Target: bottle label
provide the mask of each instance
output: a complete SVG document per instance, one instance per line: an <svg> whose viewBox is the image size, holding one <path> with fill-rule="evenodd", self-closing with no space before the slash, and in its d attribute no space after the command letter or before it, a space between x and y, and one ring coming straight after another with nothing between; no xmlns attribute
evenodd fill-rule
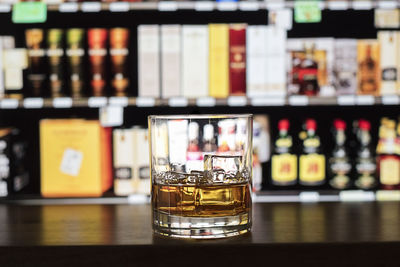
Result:
<svg viewBox="0 0 400 267"><path fill-rule="evenodd" d="M296 155L288 154L283 154L281 155L276 155L272 156L272 180L279 183L285 183L295 181L297 178L297 159Z"/></svg>
<svg viewBox="0 0 400 267"><path fill-rule="evenodd" d="M317 154L310 154L308 155L301 155L300 158L300 168L299 177L301 182L308 183L317 183L322 182L325 178L325 158L323 155Z"/></svg>
<svg viewBox="0 0 400 267"><path fill-rule="evenodd" d="M397 158L389 157L391 158L382 159L380 162L380 180L382 184L389 185L395 185L400 183L400 171L399 173L400 166L400 162Z"/></svg>

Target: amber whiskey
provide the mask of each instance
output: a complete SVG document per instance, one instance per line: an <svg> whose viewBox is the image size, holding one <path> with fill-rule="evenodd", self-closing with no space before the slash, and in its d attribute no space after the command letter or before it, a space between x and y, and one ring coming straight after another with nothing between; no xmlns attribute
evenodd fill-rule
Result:
<svg viewBox="0 0 400 267"><path fill-rule="evenodd" d="M251 204L251 200L249 184L247 181L246 183L230 185L177 185L159 185L157 184L153 185L153 196L154 209L160 212L178 216L203 217L228 216L234 216L249 212Z"/></svg>

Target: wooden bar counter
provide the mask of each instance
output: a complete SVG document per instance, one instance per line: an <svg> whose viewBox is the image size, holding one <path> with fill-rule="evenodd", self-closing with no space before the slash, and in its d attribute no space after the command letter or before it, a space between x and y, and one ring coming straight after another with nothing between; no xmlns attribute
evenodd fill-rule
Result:
<svg viewBox="0 0 400 267"><path fill-rule="evenodd" d="M134 205L122 204L60 205L30 205L8 204L0 205L0 266L196 266L300 266L400 266L400 202L328 202L324 203L254 203L253 208L253 232L239 237L213 240L181 240L154 236L151 227L151 209L149 204Z"/></svg>

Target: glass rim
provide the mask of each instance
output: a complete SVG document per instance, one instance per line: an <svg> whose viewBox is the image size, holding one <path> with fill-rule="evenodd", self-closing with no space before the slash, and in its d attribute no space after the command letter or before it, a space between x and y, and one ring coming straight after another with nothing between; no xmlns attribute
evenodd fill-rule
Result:
<svg viewBox="0 0 400 267"><path fill-rule="evenodd" d="M175 120L180 119L226 119L247 118L252 118L254 114L246 113L244 114L186 114L166 115L149 115L148 118L152 120L155 119Z"/></svg>

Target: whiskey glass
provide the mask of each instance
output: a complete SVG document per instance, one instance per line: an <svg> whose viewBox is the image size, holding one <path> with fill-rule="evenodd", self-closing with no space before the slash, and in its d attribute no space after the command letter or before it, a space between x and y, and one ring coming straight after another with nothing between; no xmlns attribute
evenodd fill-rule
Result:
<svg viewBox="0 0 400 267"><path fill-rule="evenodd" d="M150 144L150 157L152 190L151 190L153 225L153 231L159 235L183 238L220 238L240 235L249 232L251 228L251 199L253 118L251 114L234 114L230 115L153 115L148 117Z"/></svg>

